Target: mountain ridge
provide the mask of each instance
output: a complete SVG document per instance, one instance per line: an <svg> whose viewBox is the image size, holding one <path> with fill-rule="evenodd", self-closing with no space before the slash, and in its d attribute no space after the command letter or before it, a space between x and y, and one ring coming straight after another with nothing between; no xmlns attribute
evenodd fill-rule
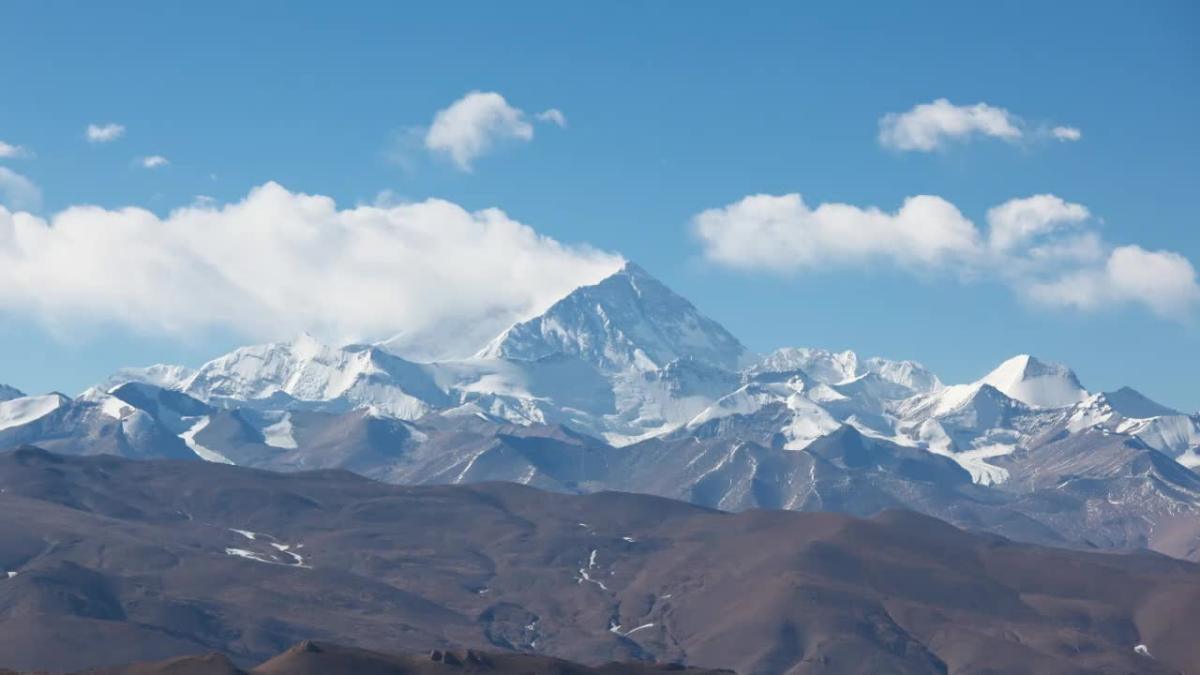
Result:
<svg viewBox="0 0 1200 675"><path fill-rule="evenodd" d="M1181 415L1127 388L1110 394L1090 394L1069 368L1027 355L1012 357L970 384L947 384L917 362L861 357L853 352L794 347L752 356L732 334L631 262L598 283L574 289L539 316L515 324L470 359L424 363L403 359L377 344L329 346L306 334L289 341L240 348L194 369L161 365L121 372L78 398L31 401L30 396L0 403L0 410L41 410L44 415L10 413L0 425L0 446L36 442L60 452L202 459L279 470L343 468L395 483L457 483L501 479L570 493L614 489L646 492L724 508L832 508L864 515L885 506L905 506L963 525L980 522L1002 534L1048 543L1083 545L1094 538L1117 550L1152 545L1172 552L1200 550L1200 535L1179 524L1169 544L1156 539L1155 525L1200 510L1190 469L1200 466L1200 416ZM1062 482L1072 487L1058 513L1046 508L1047 491ZM1111 502L1128 504L1100 523L1089 516ZM943 466L948 461L966 474L969 488ZM1148 449L1132 451L1123 441L1136 440Z"/></svg>

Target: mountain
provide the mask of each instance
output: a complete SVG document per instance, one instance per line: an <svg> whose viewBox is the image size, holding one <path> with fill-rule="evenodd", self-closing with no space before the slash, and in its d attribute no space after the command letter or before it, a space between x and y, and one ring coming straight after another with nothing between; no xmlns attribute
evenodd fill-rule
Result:
<svg viewBox="0 0 1200 675"><path fill-rule="evenodd" d="M25 394L16 388L0 383L0 402L25 397Z"/></svg>
<svg viewBox="0 0 1200 675"><path fill-rule="evenodd" d="M726 509L776 508L841 511L864 516L886 507L911 508L960 525L1035 542L1122 550L1146 546L1184 556L1200 556L1200 534L1184 525L1198 507L1191 467L1200 467L1200 418L1170 410L1129 389L1089 395L1069 368L1024 355L1013 357L972 383L945 385L932 371L912 361L861 357L853 352L795 347L751 356L732 334L634 264L598 282L572 291L541 315L511 326L471 358L420 364L397 356L384 344L331 346L305 334L290 341L243 347L194 369L161 365L121 372L75 399L24 397L0 405L0 448L32 442L64 453L199 459L273 470L343 469L400 484L467 483L500 479L568 493L616 490L644 492Z"/></svg>
<svg viewBox="0 0 1200 675"><path fill-rule="evenodd" d="M516 324L495 339L480 352L479 357L533 361L560 354L578 357L604 371L657 371L676 359L690 358L729 370L736 370L747 352L735 337L714 321L703 315L687 300L676 294L633 263L627 263L622 269L595 285L579 288L534 319Z"/></svg>
<svg viewBox="0 0 1200 675"><path fill-rule="evenodd" d="M1173 457L1182 464L1190 468L1200 467L1200 455L1196 454L1200 446L1200 416L1189 416L1156 403L1128 386L1115 391L1097 394L1080 403L1072 412L1068 425L1069 431L1076 432L1091 428L1098 428L1106 431L1136 437L1151 446Z"/></svg>
<svg viewBox="0 0 1200 675"><path fill-rule="evenodd" d="M0 456L0 570L0 655L10 668L68 670L215 652L226 653L237 668L263 662L303 639L361 649L426 653L475 649L554 656L588 664L650 660L757 673L977 673L1181 672L1200 662L1192 628L1200 618L1200 566L1159 555L1097 553L1042 547L967 532L913 512L888 510L867 519L835 514L756 510L733 514L649 496L611 492L577 496L549 493L510 483L414 487L380 484L341 470L279 474L214 463L63 456L27 447ZM830 462L852 466L885 459L886 449L834 443L812 450Z"/></svg>
<svg viewBox="0 0 1200 675"><path fill-rule="evenodd" d="M1013 399L1034 407L1059 408L1074 405L1085 399L1088 393L1080 384L1075 374L1069 369L1062 365L1043 362L1029 355L1020 355L1005 361L983 378L979 383L989 385Z"/></svg>
<svg viewBox="0 0 1200 675"><path fill-rule="evenodd" d="M779 373L801 371L817 382L829 385L836 385L848 383L872 374L879 380L891 383L901 388L906 396L939 390L944 387L938 377L920 364L912 361L895 361L879 358L860 359L853 351L834 352L821 349L791 347L777 350L767 355L749 368L752 373Z"/></svg>

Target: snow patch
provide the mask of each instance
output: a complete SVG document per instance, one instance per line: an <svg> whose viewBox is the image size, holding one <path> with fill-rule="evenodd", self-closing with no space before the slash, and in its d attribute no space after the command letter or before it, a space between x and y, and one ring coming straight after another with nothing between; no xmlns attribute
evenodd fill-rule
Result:
<svg viewBox="0 0 1200 675"><path fill-rule="evenodd" d="M222 454L218 452L205 447L198 443L195 439L196 435L210 424L210 418L206 416L201 418L188 429L179 436L192 451L203 460L210 462L234 465L234 462L230 460Z"/></svg>
<svg viewBox="0 0 1200 675"><path fill-rule="evenodd" d="M297 443L294 436L294 429L292 424L291 413L285 413L279 421L263 428L262 432L265 444L269 446L284 449L294 449L298 447Z"/></svg>

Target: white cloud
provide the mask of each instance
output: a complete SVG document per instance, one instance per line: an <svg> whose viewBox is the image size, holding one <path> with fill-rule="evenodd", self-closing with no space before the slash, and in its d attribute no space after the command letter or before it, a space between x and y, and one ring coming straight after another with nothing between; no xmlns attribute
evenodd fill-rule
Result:
<svg viewBox="0 0 1200 675"><path fill-rule="evenodd" d="M0 140L0 158L8 159L25 158L31 156L32 153L22 146L11 144Z"/></svg>
<svg viewBox="0 0 1200 675"><path fill-rule="evenodd" d="M1053 137L1061 141L1079 141L1082 137L1082 132L1078 128L1066 126L1056 126L1050 131Z"/></svg>
<svg viewBox="0 0 1200 675"><path fill-rule="evenodd" d="M695 217L694 228L704 245L707 257L727 266L782 271L809 268L866 264L875 260L885 260L907 266L938 266L965 255L973 255L978 248L978 231L950 202L935 196L919 196L908 198L897 212L889 213L876 208L861 208L847 204L829 203L810 208L797 193L779 196L753 195L722 208L706 210Z"/></svg>
<svg viewBox="0 0 1200 675"><path fill-rule="evenodd" d="M1186 318L1200 302L1200 286L1197 282L1195 269L1187 259L1177 253L1168 251L1148 251L1135 245L1114 248L1102 266L1071 272L1053 280L1032 284L1027 291L1035 301L1052 306L1065 306L1080 309L1093 309L1119 304L1137 303L1145 305L1158 315L1171 318Z"/></svg>
<svg viewBox="0 0 1200 675"><path fill-rule="evenodd" d="M552 108L541 112L536 115L536 118L540 121L554 124L560 127L567 127L567 121L565 115L558 108Z"/></svg>
<svg viewBox="0 0 1200 675"><path fill-rule="evenodd" d="M1137 246L1112 246L1088 226L1091 216L1087 208L1048 194L1010 200L987 211L988 231L982 231L949 202L937 196L910 196L896 212L836 203L808 207L798 194L750 196L721 208L706 210L693 218L693 228L708 259L726 267L787 273L825 268L863 268L882 264L920 272L948 272L963 278L991 279L1012 287L1017 293L1041 305L1089 310L1129 304L1140 305L1160 315L1183 319L1200 301L1200 289L1191 263L1181 255L1167 251L1148 252Z"/></svg>
<svg viewBox="0 0 1200 675"><path fill-rule="evenodd" d="M170 163L168 159L160 155L153 155L140 158L138 161L139 165L148 169L154 169L164 167Z"/></svg>
<svg viewBox="0 0 1200 675"><path fill-rule="evenodd" d="M1083 133L1076 127L1039 125L1031 129L1018 117L1005 109L981 102L973 105L955 105L943 97L930 103L920 104L903 113L889 113L880 119L878 141L885 147L902 151L930 152L943 148L951 142L964 142L975 137L988 137L1014 143L1030 138L1038 140L1052 138L1062 141L1079 141Z"/></svg>
<svg viewBox="0 0 1200 675"><path fill-rule="evenodd" d="M121 137L124 133L126 129L123 125L114 123L100 124L89 124L85 133L87 140L92 143L107 143L115 140Z"/></svg>
<svg viewBox="0 0 1200 675"><path fill-rule="evenodd" d="M1090 217L1088 209L1080 204L1068 203L1055 195L1043 194L1025 198L1013 199L990 209L987 214L990 244L997 250L1008 251L1037 237L1063 227L1083 222Z"/></svg>
<svg viewBox="0 0 1200 675"><path fill-rule="evenodd" d="M5 167L0 167L0 203L13 209L36 210L40 208L41 202L41 193L38 187L28 178Z"/></svg>
<svg viewBox="0 0 1200 675"><path fill-rule="evenodd" d="M1023 136L1019 120L1006 110L983 103L967 106L954 105L944 98L929 103L920 104L905 113L889 113L880 120L879 142L886 147L908 151L932 151L944 146L947 141L964 140L975 135L980 135L997 138L1010 142L1018 140Z"/></svg>
<svg viewBox="0 0 1200 675"><path fill-rule="evenodd" d="M472 212L442 200L341 209L328 197L293 193L272 182L251 191L243 200L218 207L202 200L161 217L139 207L113 210L90 206L74 206L47 219L0 209L0 311L27 313L62 331L93 323L115 323L146 332L175 333L221 328L253 339L277 339L309 329L329 340L377 339L403 332L407 343L428 346L433 335L443 336L435 349L441 355L462 355L481 345L512 322L544 308L576 286L598 280L621 265L619 256L555 241L493 209Z"/></svg>
<svg viewBox="0 0 1200 675"><path fill-rule="evenodd" d="M447 155L461 170L470 171L474 160L487 152L499 142L507 140L531 141L535 132L523 111L508 104L504 97L495 92L472 91L435 115L433 122L425 135L425 146L430 151Z"/></svg>

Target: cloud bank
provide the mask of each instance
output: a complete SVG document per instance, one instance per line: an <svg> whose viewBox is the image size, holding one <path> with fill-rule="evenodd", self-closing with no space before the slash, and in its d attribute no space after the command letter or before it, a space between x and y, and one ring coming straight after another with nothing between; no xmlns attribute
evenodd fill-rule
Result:
<svg viewBox="0 0 1200 675"><path fill-rule="evenodd" d="M503 96L495 92L472 91L436 114L424 137L424 145L428 151L448 157L460 170L471 171L475 160L505 141L529 142L534 138L534 127L524 111L509 104ZM565 127L567 118L560 110L552 108L536 115L536 120Z"/></svg>
<svg viewBox="0 0 1200 675"><path fill-rule="evenodd" d="M1183 256L1169 251L1148 251L1136 245L1115 246L1104 241L1090 225L1089 209L1048 194L1010 200L987 211L987 229L979 228L946 199L927 195L910 197L894 212L833 202L810 208L798 193L782 195L751 195L731 204L701 212L693 218L692 228L709 260L730 268L783 273L832 268L861 268L883 264L919 273L940 272L967 278L991 278L1011 286L1021 297L1044 306L1090 310L1121 305L1138 305L1158 315L1181 320L1190 317L1200 302L1200 288L1193 265Z"/></svg>
<svg viewBox="0 0 1200 675"><path fill-rule="evenodd" d="M36 316L52 329L67 330L91 323L115 324L150 333L180 334L207 329L227 330L252 339L280 339L308 329L329 340L375 340L401 333L396 343L418 356L438 357L467 355L513 322L541 310L579 285L595 282L620 266L619 256L548 239L496 209L471 212L444 200L339 209L329 197L294 193L272 182L253 189L243 200L221 206L201 201L161 218L139 207L113 210L90 206L72 207L48 219L0 208L0 310Z"/></svg>
<svg viewBox="0 0 1200 675"><path fill-rule="evenodd" d="M1060 125L1049 130L1030 130L1022 120L1005 109L981 102L971 105L955 105L943 97L930 103L920 104L903 113L889 113L880 119L878 140L884 147L900 151L930 152L941 149L953 142L962 142L981 137L989 137L1011 143L1015 143L1032 136L1051 136L1061 141L1078 141L1082 136L1080 129Z"/></svg>

